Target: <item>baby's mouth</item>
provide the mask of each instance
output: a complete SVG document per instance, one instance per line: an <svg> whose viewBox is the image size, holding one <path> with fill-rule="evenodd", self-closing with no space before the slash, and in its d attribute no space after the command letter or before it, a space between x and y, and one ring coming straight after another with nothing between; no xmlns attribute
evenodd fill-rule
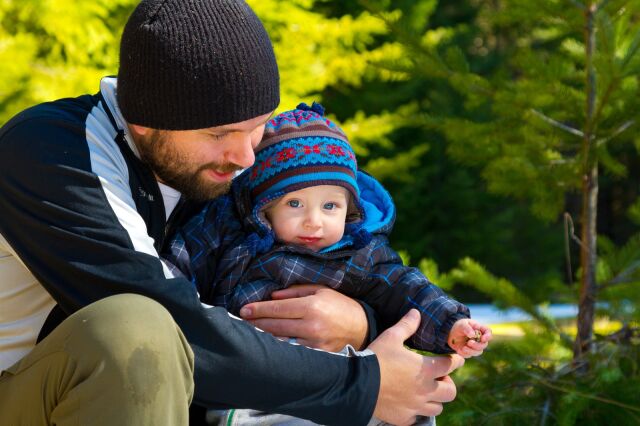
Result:
<svg viewBox="0 0 640 426"><path fill-rule="evenodd" d="M299 239L300 240L307 243L311 243L319 241L322 238L320 237L298 237Z"/></svg>

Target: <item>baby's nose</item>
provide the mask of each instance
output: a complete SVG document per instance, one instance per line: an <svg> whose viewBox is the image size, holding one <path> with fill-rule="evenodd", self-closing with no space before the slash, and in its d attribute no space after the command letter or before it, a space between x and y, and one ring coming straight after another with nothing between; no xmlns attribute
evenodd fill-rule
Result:
<svg viewBox="0 0 640 426"><path fill-rule="evenodd" d="M306 216L305 225L310 228L317 228L321 226L321 221L319 216L317 213L311 212Z"/></svg>

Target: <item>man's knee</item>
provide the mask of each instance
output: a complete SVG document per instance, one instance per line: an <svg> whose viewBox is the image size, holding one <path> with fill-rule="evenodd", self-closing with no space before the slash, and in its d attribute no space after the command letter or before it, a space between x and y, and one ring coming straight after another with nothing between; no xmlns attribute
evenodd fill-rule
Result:
<svg viewBox="0 0 640 426"><path fill-rule="evenodd" d="M160 304L146 297L132 294L124 294L103 299L75 313L69 320L70 331L65 350L74 358L87 358L97 360L107 368L115 370L111 374L121 375L130 386L139 387L153 386L165 381L172 375L193 376L193 354L184 336L167 310Z"/></svg>
<svg viewBox="0 0 640 426"><path fill-rule="evenodd" d="M53 424L77 424L79 418L83 424L187 424L188 408L193 395L193 354L186 340L169 313L158 303L139 295L118 295L101 300L80 310L65 320L17 364L2 384L13 387L12 397L3 402L12 406L33 393L40 395L42 405L39 411L34 408L33 412L18 412L18 420L10 424L34 424L38 422L27 420L37 416Z"/></svg>

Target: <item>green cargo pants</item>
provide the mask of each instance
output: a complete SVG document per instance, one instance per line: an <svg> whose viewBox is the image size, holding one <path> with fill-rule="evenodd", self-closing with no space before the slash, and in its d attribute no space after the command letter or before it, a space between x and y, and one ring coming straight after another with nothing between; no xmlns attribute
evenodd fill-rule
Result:
<svg viewBox="0 0 640 426"><path fill-rule="evenodd" d="M193 354L184 336L167 311L155 301L138 295L125 294L110 297L89 305L68 318L26 356L0 376L0 424L8 425L188 425L188 408L193 395Z"/></svg>

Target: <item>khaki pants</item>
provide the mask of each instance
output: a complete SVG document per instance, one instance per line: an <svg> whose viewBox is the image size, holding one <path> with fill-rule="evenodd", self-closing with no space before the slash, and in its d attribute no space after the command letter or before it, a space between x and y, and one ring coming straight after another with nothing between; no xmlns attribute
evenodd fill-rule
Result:
<svg viewBox="0 0 640 426"><path fill-rule="evenodd" d="M0 376L0 425L188 425L188 408L193 395L193 354L186 340L168 312L158 303L142 296L127 294L110 297L89 305L68 318L26 356Z"/></svg>

